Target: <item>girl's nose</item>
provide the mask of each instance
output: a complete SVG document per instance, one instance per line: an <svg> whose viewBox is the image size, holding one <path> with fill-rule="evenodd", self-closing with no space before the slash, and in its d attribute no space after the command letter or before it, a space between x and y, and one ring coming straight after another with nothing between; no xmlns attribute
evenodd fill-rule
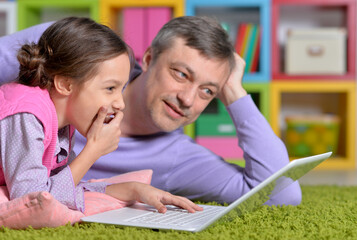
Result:
<svg viewBox="0 0 357 240"><path fill-rule="evenodd" d="M113 103L112 105L115 110L120 111L118 110L123 111L125 107L125 104L123 100L123 97L119 97L121 98L116 99Z"/></svg>

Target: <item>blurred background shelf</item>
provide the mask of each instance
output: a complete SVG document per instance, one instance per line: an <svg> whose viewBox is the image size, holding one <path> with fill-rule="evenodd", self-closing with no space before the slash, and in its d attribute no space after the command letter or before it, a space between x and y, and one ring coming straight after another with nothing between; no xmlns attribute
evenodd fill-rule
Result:
<svg viewBox="0 0 357 240"><path fill-rule="evenodd" d="M356 9L356 0L351 0L272 0L272 27L271 32L272 36L272 77L273 81L278 80L304 80L308 79L335 80L341 80L354 81L356 77ZM343 74L334 75L332 74L323 74L311 75L307 74L295 75L288 75L285 70L286 64L285 53L288 31L292 29L310 29L333 28L343 28L347 31L346 48L346 72Z"/></svg>
<svg viewBox="0 0 357 240"><path fill-rule="evenodd" d="M17 23L17 14L16 7L17 3L15 2L1 2L0 0L0 36L2 36L14 33L16 31Z"/></svg>
<svg viewBox="0 0 357 240"><path fill-rule="evenodd" d="M224 26L228 26L227 29L233 44L236 42L237 30L240 23L252 23L260 26L262 33L260 37L260 50L258 66L258 71L254 73L246 73L244 77L244 82L269 82L271 78L270 69L270 58L271 54L270 49L270 25L271 21L270 10L270 0L223 0L219 1L213 0L208 0L204 1L200 0L186 0L185 3L186 15L207 16L216 17Z"/></svg>
<svg viewBox="0 0 357 240"><path fill-rule="evenodd" d="M72 16L85 17L89 17L94 20L99 21L99 0L48 0L44 1L40 0L17 0L17 15L18 25L17 29L21 30L37 24L58 20L62 18Z"/></svg>
<svg viewBox="0 0 357 240"><path fill-rule="evenodd" d="M355 167L355 134L356 128L355 117L356 111L355 100L356 102L355 92L356 84L353 82L326 82L322 84L320 81L310 81L303 84L299 82L286 81L286 82L279 81L271 83L271 125L276 134L283 139L285 138L286 123L285 120L287 115L292 114L308 115L328 114L332 114L339 117L340 121L339 132L337 150L332 158L323 163L319 168L334 169L346 169Z"/></svg>
<svg viewBox="0 0 357 240"><path fill-rule="evenodd" d="M184 1L166 0L123 0L119 1L115 0L100 0L100 19L102 23L107 25L119 33L132 48L134 52L136 60L141 63L144 52L163 25L174 17L184 16Z"/></svg>

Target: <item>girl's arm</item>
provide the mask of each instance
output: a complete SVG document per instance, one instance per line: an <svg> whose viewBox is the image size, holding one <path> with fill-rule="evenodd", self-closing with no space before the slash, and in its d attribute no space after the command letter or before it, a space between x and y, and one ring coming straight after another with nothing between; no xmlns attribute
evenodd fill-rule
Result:
<svg viewBox="0 0 357 240"><path fill-rule="evenodd" d="M103 107L99 111L97 117L93 123L86 136L87 142L85 146L78 156L69 164L72 174L75 185L77 185L93 164L98 158L113 151L118 148L119 138L121 133L120 128L120 123L123 116L122 112L118 112L112 120L107 124L103 123L107 113L107 108Z"/></svg>
<svg viewBox="0 0 357 240"><path fill-rule="evenodd" d="M84 208L84 202L83 197L84 187L81 186L75 187L69 167L59 168L52 172L52 174L49 178L47 174L47 169L42 163L42 158L44 151L43 139L44 139L43 127L39 120L34 115L27 113L23 113L10 116L0 121L0 165L3 171L7 188L9 192L10 199L18 198L31 192L44 191L50 192L56 199L67 206L72 209L77 209L82 211ZM99 183L92 186L91 191L105 192L106 183ZM62 151L59 147L56 152ZM64 149L67 151L70 149Z"/></svg>
<svg viewBox="0 0 357 240"><path fill-rule="evenodd" d="M164 205L174 205L182 208L187 210L192 213L196 211L202 211L203 209L192 202L186 198L178 196L173 195L169 193L158 189L146 184L135 182L128 182L126 183L114 184L106 187L105 193L120 200L129 202L134 201L142 202L155 207L160 213L165 213L167 209Z"/></svg>
<svg viewBox="0 0 357 240"><path fill-rule="evenodd" d="M83 192L87 190L95 192L105 192L110 195L124 201L136 201L144 202L155 207L161 212L167 211L163 204L171 204L179 206L186 209L191 212L201 209L185 198L174 196L166 192L159 190L148 185L134 182L109 185L105 182L85 183L76 187L72 178L70 167L58 168L52 171L53 176L47 177L47 169L42 163L42 157L44 150L43 140L44 136L42 124L34 115L26 113L22 113L13 115L0 121L0 161L5 177L6 184L10 195L10 199L17 198L31 192L44 191L50 192L58 201L72 209L84 210L84 203ZM62 150L57 149L56 153Z"/></svg>

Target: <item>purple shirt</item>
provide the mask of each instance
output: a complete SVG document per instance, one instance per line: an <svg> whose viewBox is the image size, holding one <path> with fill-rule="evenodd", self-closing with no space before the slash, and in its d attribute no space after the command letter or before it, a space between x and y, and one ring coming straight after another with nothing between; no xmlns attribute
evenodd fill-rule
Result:
<svg viewBox="0 0 357 240"><path fill-rule="evenodd" d="M43 128L41 123L34 115L27 113L19 113L0 120L0 163L4 173L7 188L9 192L10 199L18 198L30 192L43 191L49 192L59 201L72 209L84 211L84 191L105 192L105 187L109 184L105 183L81 183L76 186L74 184L71 171L68 165L60 167L51 171L50 177L47 176L47 169L42 163L42 158L44 151L44 146L43 142L44 136ZM69 146L68 126L59 130L56 145L55 155L57 155L57 163L65 160L69 155L68 164L75 158L75 154ZM74 145L74 139L71 145Z"/></svg>
<svg viewBox="0 0 357 240"><path fill-rule="evenodd" d="M236 101L227 108L235 125L239 141L239 145L244 152L244 157L246 164L244 168L228 163L218 156L202 146L197 144L180 129L169 133L159 133L152 135L132 137L122 137L117 150L98 159L84 177L86 179L108 177L127 172L143 169L153 169L152 185L175 194L198 200L207 201L225 202L230 203L237 199L287 164L289 160L285 146L282 142L274 133L265 119L257 108L249 95ZM271 205L286 204L298 205L301 200L301 192L299 183L295 182L267 202ZM74 149L76 153L85 145L85 138L77 134Z"/></svg>
<svg viewBox="0 0 357 240"><path fill-rule="evenodd" d="M230 164L207 149L197 144L189 137L183 134L182 129L167 133L159 133L152 135L127 138L122 137L117 150L100 158L85 175L85 179L94 178L104 178L131 171L143 169L154 169L152 185L167 191L194 199L200 199L206 201L231 202L238 198L275 172L287 164L289 160L285 146L279 138L275 135L270 126L254 104L250 96L246 96L230 105L227 109L235 125L240 146L244 152L244 157L246 164L245 168ZM0 38L0 66L18 66L14 50L16 43L23 43L24 39L31 42L37 42L41 34L51 23L30 28L9 36ZM271 199L267 204L299 204L301 200L301 192L299 183L295 182ZM18 69L0 68L0 83L10 81L17 74ZM84 146L86 139L76 132L76 144L74 149L78 154ZM131 75L131 79L141 72L138 64Z"/></svg>

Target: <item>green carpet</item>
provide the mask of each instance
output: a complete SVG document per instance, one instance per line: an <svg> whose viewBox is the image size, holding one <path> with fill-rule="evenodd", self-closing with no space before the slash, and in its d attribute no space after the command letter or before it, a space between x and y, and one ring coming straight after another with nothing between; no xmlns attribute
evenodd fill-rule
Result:
<svg viewBox="0 0 357 240"><path fill-rule="evenodd" d="M5 228L0 229L0 239L12 240L47 239L84 239L88 240L95 239L152 239L156 240L163 239L213 239L240 239L238 240L248 239L357 239L357 187L315 186L302 186L303 198L302 204L296 207L291 206L275 207L271 208L264 206L251 213L236 218L230 222L223 222L198 233L192 233L169 231L167 232L144 229L128 228L119 228L114 226L97 224L77 224L73 226L69 225L52 229L46 228L39 230L35 230L30 228L25 230L13 230Z"/></svg>

